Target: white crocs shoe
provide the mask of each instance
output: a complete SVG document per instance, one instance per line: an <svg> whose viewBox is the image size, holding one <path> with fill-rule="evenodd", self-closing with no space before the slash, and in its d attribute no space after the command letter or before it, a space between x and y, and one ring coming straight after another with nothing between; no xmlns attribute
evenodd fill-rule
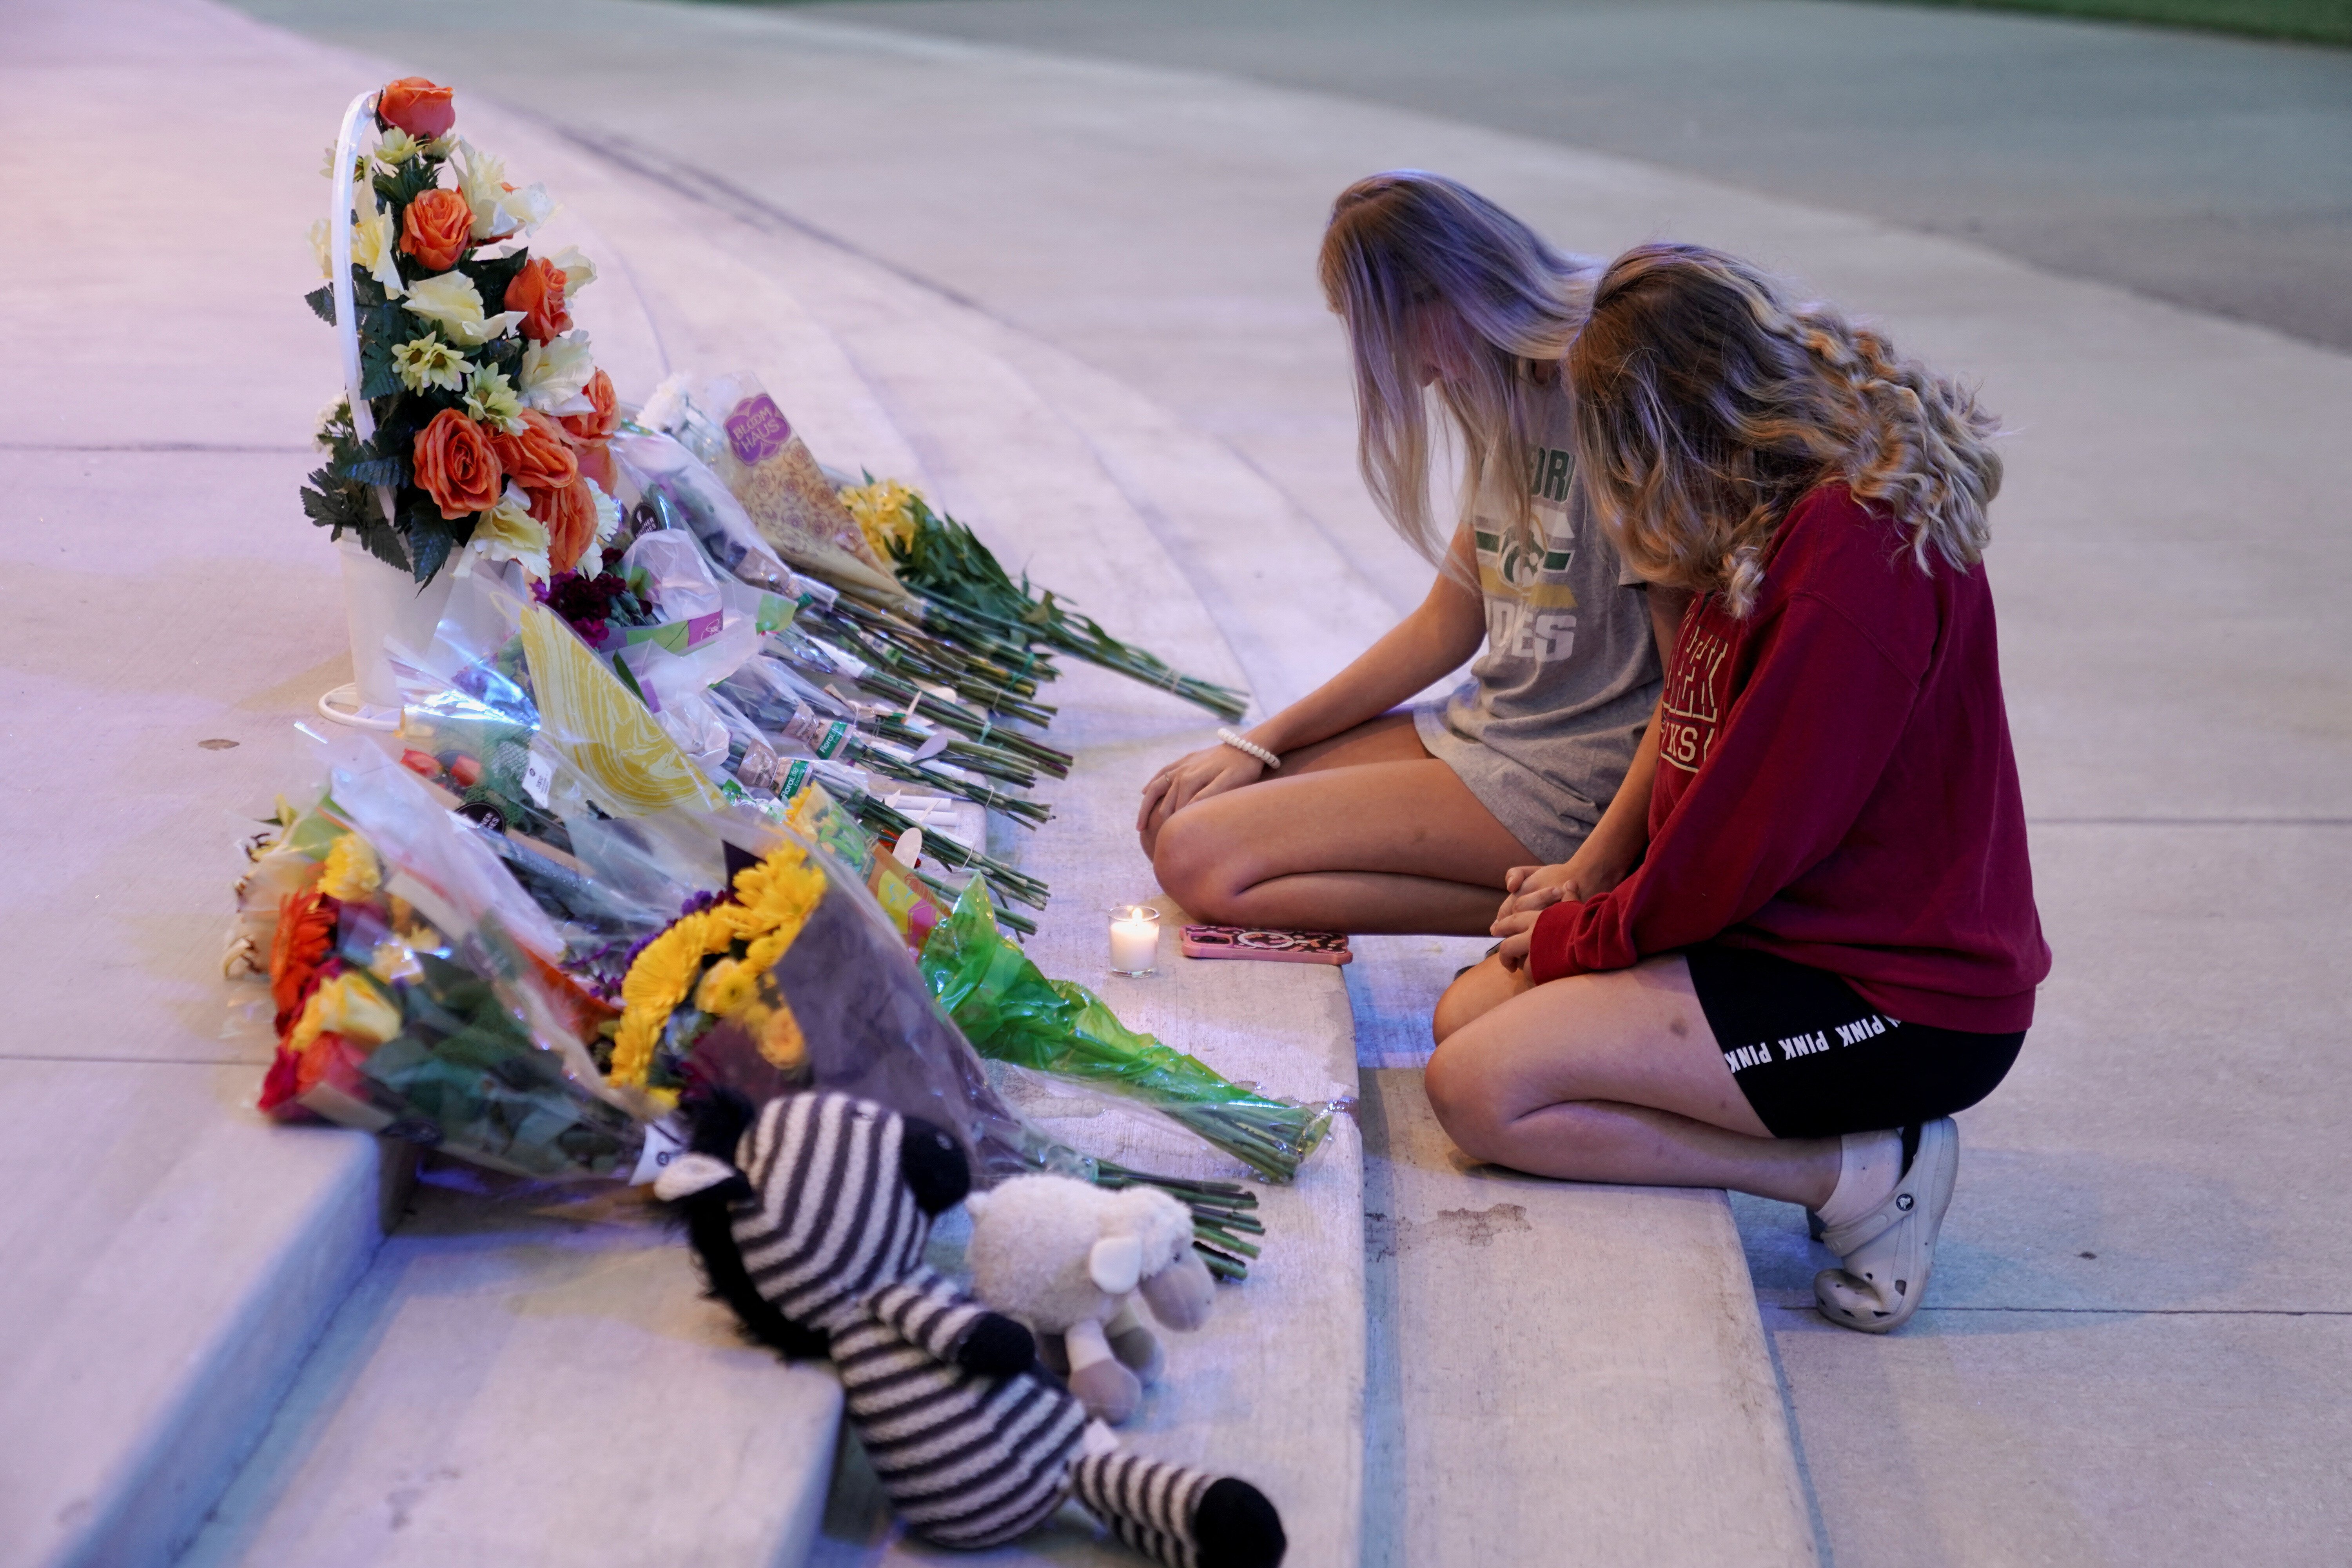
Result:
<svg viewBox="0 0 2352 1568"><path fill-rule="evenodd" d="M1958 1164L1958 1129L1948 1117L1921 1124L1916 1150L1893 1194L1876 1209L1848 1225L1827 1227L1821 1239L1843 1259L1843 1268L1820 1271L1813 1283L1822 1313L1842 1325L1867 1332L1885 1333L1904 1324L1918 1307L1932 1268L1935 1244L1954 1189Z"/></svg>

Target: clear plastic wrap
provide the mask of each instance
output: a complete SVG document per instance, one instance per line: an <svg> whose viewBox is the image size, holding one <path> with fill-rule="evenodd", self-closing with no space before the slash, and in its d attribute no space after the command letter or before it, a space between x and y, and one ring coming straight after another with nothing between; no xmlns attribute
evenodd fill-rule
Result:
<svg viewBox="0 0 2352 1568"><path fill-rule="evenodd" d="M278 1117L307 1115L428 1145L491 1170L548 1181L625 1178L637 1174L647 1148L673 1142L647 1128L649 1106L610 1090L582 1041L611 1012L557 967L566 943L555 921L506 872L479 831L454 815L413 774L360 742L341 747L314 819L335 829L309 884L282 897L268 970L279 1037L260 1106Z"/></svg>
<svg viewBox="0 0 2352 1568"><path fill-rule="evenodd" d="M647 404L642 416L646 423L672 430L688 448L712 469L740 502L764 541L788 563L821 574L831 581L895 601L902 598L892 568L877 554L808 447L755 375L736 373L665 384Z"/></svg>
<svg viewBox="0 0 2352 1568"><path fill-rule="evenodd" d="M524 803L548 849L569 855L587 886L607 889L634 911L663 910L661 929L643 935L624 929L591 955L550 929L583 988L619 1000L625 1012L599 1055L620 1087L674 1093L705 1075L761 1096L810 1084L868 1094L959 1131L991 1180L1025 1169L1085 1170L1087 1160L1030 1129L996 1097L971 1049L931 1002L909 948L938 919L939 903L893 863L884 868L862 836L835 844L852 858L838 860L769 816L683 786L701 775L611 671L551 612L497 579L460 583L432 650L403 668L411 727L439 732L460 722L499 727L499 742L522 759ZM708 971L752 954L702 947L673 933L734 898L741 868L781 855L822 885L803 929L751 983L750 992L702 994ZM633 996L667 995L657 1029L627 1022ZM571 681L561 712L541 711L552 672ZM793 1018L796 1047L782 1033L778 1015ZM519 883L544 897L545 877ZM723 994L739 1007L699 1007Z"/></svg>
<svg viewBox="0 0 2352 1568"><path fill-rule="evenodd" d="M613 443L614 458L662 526L690 531L719 567L742 582L785 597L796 597L803 589L797 578L762 538L745 510L717 475L678 441L665 433L618 437Z"/></svg>

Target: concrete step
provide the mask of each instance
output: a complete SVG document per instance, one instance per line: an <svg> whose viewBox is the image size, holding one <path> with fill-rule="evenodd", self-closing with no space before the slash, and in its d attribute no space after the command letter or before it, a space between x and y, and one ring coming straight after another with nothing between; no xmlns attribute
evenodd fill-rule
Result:
<svg viewBox="0 0 2352 1568"><path fill-rule="evenodd" d="M1371 1432L1366 1564L1452 1567L1528 1561L1592 1568L1638 1562L1659 1568L1713 1568L1725 1563L1805 1566L1816 1562L1814 1530L1737 1227L1722 1191L1607 1187L1552 1182L1465 1162L1436 1124L1414 1068L1367 1070L1363 1100L1372 1399L1394 1411Z"/></svg>
<svg viewBox="0 0 2352 1568"><path fill-rule="evenodd" d="M242 1063L0 1060L0 1102L26 1132L0 1156L0 1322L14 1347L0 1365L0 1562L9 1568L167 1563L237 1468L312 1343L377 1247L387 1166L371 1138L268 1127L247 1110L259 1068Z"/></svg>
<svg viewBox="0 0 2352 1568"><path fill-rule="evenodd" d="M183 1568L562 1562L649 1568L688 1561L718 1568L786 1568L803 1561L826 1491L842 1400L837 1382L820 1366L787 1366L734 1334L730 1321L703 1300L689 1253L637 1194L601 1189L547 1205L496 1189L481 1195L427 1184L334 1319L253 1455L182 1560Z"/></svg>

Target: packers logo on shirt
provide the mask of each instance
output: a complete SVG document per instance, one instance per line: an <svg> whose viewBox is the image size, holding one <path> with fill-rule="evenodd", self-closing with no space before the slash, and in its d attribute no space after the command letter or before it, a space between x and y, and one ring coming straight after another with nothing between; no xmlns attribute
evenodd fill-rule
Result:
<svg viewBox="0 0 2352 1568"><path fill-rule="evenodd" d="M1480 563L1482 591L1491 595L1518 598L1538 608L1573 609L1578 602L1570 586L1565 582L1544 582L1544 575L1567 573L1575 552L1568 534L1555 535L1540 542L1483 530L1473 530Z"/></svg>

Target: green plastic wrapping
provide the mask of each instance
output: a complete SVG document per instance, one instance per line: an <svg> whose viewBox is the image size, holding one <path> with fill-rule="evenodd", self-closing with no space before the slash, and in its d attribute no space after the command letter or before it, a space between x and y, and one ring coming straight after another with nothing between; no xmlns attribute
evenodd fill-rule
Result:
<svg viewBox="0 0 2352 1568"><path fill-rule="evenodd" d="M931 991L981 1056L1113 1091L1156 1110L1244 1163L1265 1179L1288 1183L1328 1131L1333 1104L1307 1105L1261 1095L1230 1081L1202 1062L1125 1026L1100 997L1074 982L1050 980L1016 947L1000 934L984 879L975 876L924 946L919 966Z"/></svg>

